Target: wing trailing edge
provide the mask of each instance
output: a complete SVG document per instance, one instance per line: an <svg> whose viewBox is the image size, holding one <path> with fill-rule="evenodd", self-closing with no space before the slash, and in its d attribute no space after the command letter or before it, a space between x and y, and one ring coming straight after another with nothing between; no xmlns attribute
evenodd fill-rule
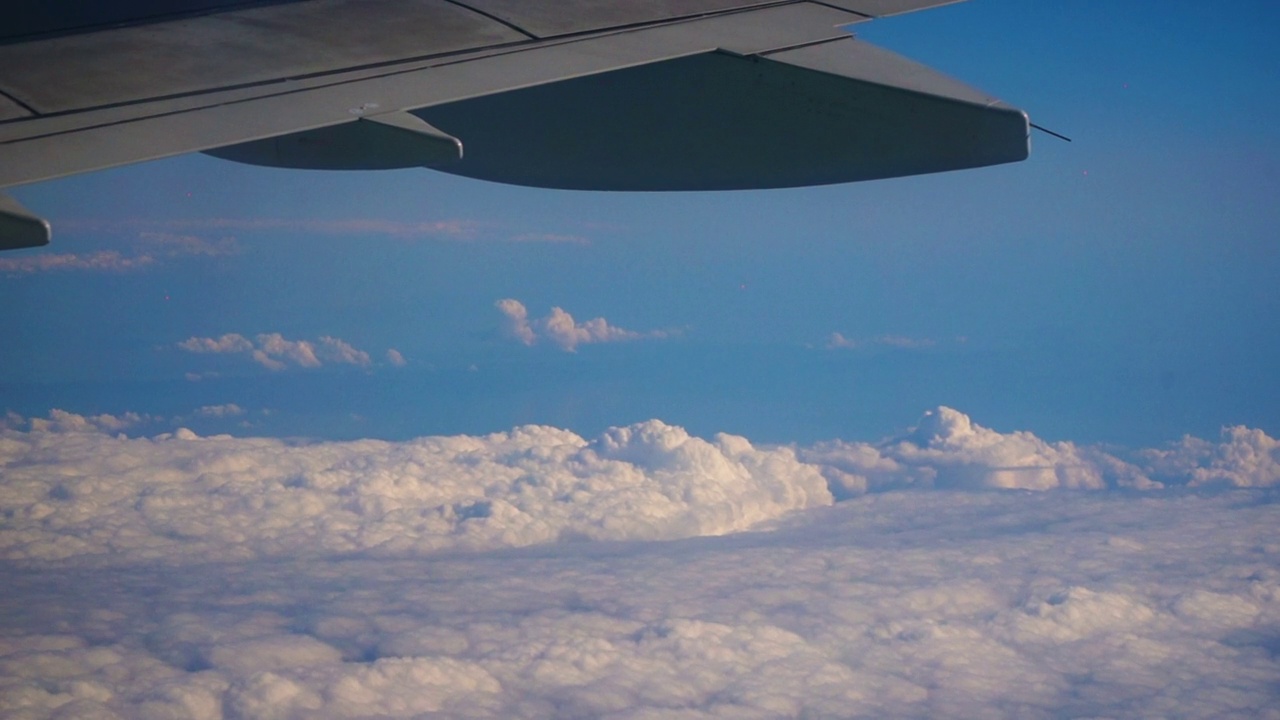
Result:
<svg viewBox="0 0 1280 720"><path fill-rule="evenodd" d="M571 189L644 191L758 189L842 183L980 167L1023 160L1028 156L1028 121L1025 113L926 67L851 37L753 56L711 52L417 110L415 114L462 139L468 149L467 158L439 170L476 178L514 184Z"/></svg>

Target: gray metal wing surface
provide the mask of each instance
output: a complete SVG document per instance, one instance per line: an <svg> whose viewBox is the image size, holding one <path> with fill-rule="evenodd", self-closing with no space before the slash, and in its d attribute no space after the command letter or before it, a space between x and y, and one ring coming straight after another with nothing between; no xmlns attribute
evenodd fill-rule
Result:
<svg viewBox="0 0 1280 720"><path fill-rule="evenodd" d="M299 168L364 169L423 166L477 178L535 186L597 190L709 190L817 185L959 169L1023 160L1028 155L1026 114L956 81L852 37L844 27L878 17L946 3L899 0L768 1L764 0L315 0L227 4L227 0L133 0L116 6L72 0L38 3L22 0L0 32L0 188L199 150L246 163ZM47 243L47 226L8 198L0 204L0 249Z"/></svg>

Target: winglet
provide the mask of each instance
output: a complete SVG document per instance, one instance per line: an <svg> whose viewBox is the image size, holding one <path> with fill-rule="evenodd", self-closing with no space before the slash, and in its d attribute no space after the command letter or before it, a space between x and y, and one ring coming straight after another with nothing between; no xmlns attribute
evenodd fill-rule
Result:
<svg viewBox="0 0 1280 720"><path fill-rule="evenodd" d="M51 229L48 222L31 213L9 196L0 193L0 250L40 247L48 244L51 236Z"/></svg>
<svg viewBox="0 0 1280 720"><path fill-rule="evenodd" d="M413 154L420 165L424 167L431 167L463 159L463 144L459 139L441 131L420 118L407 112L396 112L380 115L366 116L361 118L361 122L373 122L385 127L401 138L401 144L413 147Z"/></svg>

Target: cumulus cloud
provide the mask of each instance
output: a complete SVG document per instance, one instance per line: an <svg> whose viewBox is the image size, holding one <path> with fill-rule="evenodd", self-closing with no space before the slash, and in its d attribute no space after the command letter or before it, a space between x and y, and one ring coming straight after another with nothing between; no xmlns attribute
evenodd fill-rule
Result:
<svg viewBox="0 0 1280 720"><path fill-rule="evenodd" d="M1141 468L1096 448L1082 448L1068 442L1049 443L1026 431L1003 433L975 424L967 415L950 408L940 407L926 413L916 427L906 435L877 444L840 441L820 443L800 452L804 460L822 465L836 493L844 496L883 489L914 487L969 489L990 488L1034 490L1126 487L1145 489L1160 487Z"/></svg>
<svg viewBox="0 0 1280 720"><path fill-rule="evenodd" d="M181 342L177 346L181 349L194 353L232 353L249 352L254 349L253 343L240 334L230 333L217 338L207 337L193 337Z"/></svg>
<svg viewBox="0 0 1280 720"><path fill-rule="evenodd" d="M1260 430L1237 426L1222 429L1220 443L1214 443L1189 436L1164 448L1144 450L1138 455L1151 466L1155 475L1176 478L1188 477L1190 486L1225 485L1237 487L1262 487L1280 484L1280 442Z"/></svg>
<svg viewBox="0 0 1280 720"><path fill-rule="evenodd" d="M291 365L307 368L321 367L324 363L353 365L366 368L371 366L372 360L368 353L356 348L346 341L330 336L322 336L316 341L286 339L281 333L260 333L252 340L235 332L216 337L192 337L178 343L175 347L188 352L202 354L243 354L267 369L275 371L283 370Z"/></svg>
<svg viewBox="0 0 1280 720"><path fill-rule="evenodd" d="M234 403L226 403L228 404L202 406L195 411L196 416L209 418L226 418L239 416L245 414L245 409Z"/></svg>
<svg viewBox="0 0 1280 720"><path fill-rule="evenodd" d="M0 557L64 557L105 551L128 553L163 547L165 552L209 552L231 541L251 555L357 551L392 552L521 546L574 538L604 540L665 539L731 533L797 509L831 504L826 483L816 468L799 462L791 449L760 450L740 437L721 435L708 442L657 421L611 430L591 442L567 431L533 425L484 437L425 438L405 443L362 441L308 446L261 438L199 437L186 429L153 438L130 439L106 435L69 445L60 432L92 429L94 421L58 411L60 422L35 424L29 434L10 433L1 458L14 495L0 494L5 512L41 515L41 524L11 537L20 542L0 545ZM29 463L50 453L63 457L64 471ZM85 477L97 466L122 468L106 482ZM41 504L56 486L62 499L55 505ZM92 508L116 508L98 514Z"/></svg>
<svg viewBox="0 0 1280 720"><path fill-rule="evenodd" d="M537 341L537 336L529 321L527 308L519 301L512 299L501 299L494 304L504 317L504 330L507 335L527 345L532 345Z"/></svg>
<svg viewBox="0 0 1280 720"><path fill-rule="evenodd" d="M579 323L567 312L555 306L545 318L530 320L527 308L519 301L509 298L496 301L495 306L504 317L503 330L510 337L526 345L533 345L540 339L546 339L567 352L575 352L578 345L664 338L671 336L670 331L659 330L644 332L631 331L611 325L603 318L596 318Z"/></svg>
<svg viewBox="0 0 1280 720"><path fill-rule="evenodd" d="M321 336L320 341L320 351L321 355L333 362L356 365L367 368L371 363L371 359L368 353L357 349L343 340L329 336Z"/></svg>
<svg viewBox="0 0 1280 720"><path fill-rule="evenodd" d="M53 409L47 418L33 418L28 422L33 433L117 433L144 423L159 420L149 415L143 415L133 412L128 412L117 415L103 414L85 416L57 409ZM10 414L9 419L17 423L22 419L15 414Z"/></svg>
<svg viewBox="0 0 1280 720"><path fill-rule="evenodd" d="M489 435L310 443L176 433L132 439L115 433L113 421L53 413L49 423L5 422L0 441L0 580L8 612L0 613L0 708L22 718L807 717L1277 717L1280 667L1280 507L1262 485L1275 484L1276 441L1260 431L1230 428L1215 442L1186 440L1122 460L1099 450L983 427L958 411L937 407L909 431L879 443L831 442L804 448L762 447L730 434L703 439L657 421L610 429L592 438L537 425ZM866 492L842 492L835 471L864 478ZM1158 477L1167 485L1220 487L1170 492L1138 477ZM1008 486L1047 492L991 492Z"/></svg>
<svg viewBox="0 0 1280 720"><path fill-rule="evenodd" d="M387 350L386 354L387 362L395 367L403 367L407 365L407 361L401 352L396 349L392 348Z"/></svg>
<svg viewBox="0 0 1280 720"><path fill-rule="evenodd" d="M236 537L252 555L311 551L433 551L442 549L516 547L569 539L656 540L734 533L797 511L863 495L898 490L1049 490L1160 489L1164 484L1196 486L1225 479L1239 488L1277 485L1277 442L1260 431L1232 431L1210 448L1188 441L1161 450L1136 452L1132 463L1096 448L1046 442L1025 431L1002 433L981 426L953 408L930 410L909 433L876 444L833 440L806 447L757 448L744 438L722 434L705 441L657 420L611 429L592 439L545 426L527 426L486 436L431 437L400 443L365 440L342 443L299 444L265 438L200 437L185 429L149 438L115 434L154 418L135 414L82 416L57 409L22 433L10 422L0 463L13 487L25 486L30 493L4 497L9 515L38 514L42 520L19 545L0 548L9 557L42 557L40 547L67 553L67 534L77 537L87 552L97 543L128 553L131 541L140 547L161 546L198 552ZM200 407L196 416L221 419L243 415L245 409L233 403ZM88 477L96 465L124 468L108 482L69 480ZM32 510L57 486L65 490L62 502ZM116 536L124 526L136 526L127 540ZM65 442L69 433L83 436L75 443ZM97 515L93 508L117 508Z"/></svg>

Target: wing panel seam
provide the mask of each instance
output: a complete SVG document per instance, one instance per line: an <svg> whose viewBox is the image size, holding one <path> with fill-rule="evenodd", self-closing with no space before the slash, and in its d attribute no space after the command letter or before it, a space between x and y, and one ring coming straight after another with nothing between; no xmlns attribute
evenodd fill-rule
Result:
<svg viewBox="0 0 1280 720"><path fill-rule="evenodd" d="M493 14L478 9L464 2L457 0L445 0L445 2L467 10L506 27L527 37L532 40L539 40L540 38L527 30L515 24Z"/></svg>
<svg viewBox="0 0 1280 720"><path fill-rule="evenodd" d="M33 117L29 118L19 118L19 120L30 119L43 116L32 107L17 97L0 88L0 96L28 112Z"/></svg>
<svg viewBox="0 0 1280 720"><path fill-rule="evenodd" d="M571 40L596 36L621 33L718 17L724 17L780 7L803 5L818 5L858 17L866 17L847 9L806 0L775 0L750 6L698 12L656 20L649 20L624 23L593 29L568 32L543 37L531 36L541 40ZM528 35L528 32L504 22L504 24ZM474 9L462 2L456 2L468 9ZM452 3L456 0L445 0ZM492 17L482 12L487 17Z"/></svg>
<svg viewBox="0 0 1280 720"><path fill-rule="evenodd" d="M470 49L384 61L332 71L324 71L174 94L40 114L33 111L33 117L19 120L51 119L162 102L202 97L304 81L320 81L300 87L282 87L280 91L231 100L211 98L211 102L155 114L147 117L159 117L269 97L273 97L416 72L434 67L446 67L458 63L575 43L584 40L624 35L656 27L671 26L789 6L820 6L856 17L860 16L847 10L805 0L780 0L769 4L667 20L656 23L643 23L536 39L497 44L481 49ZM92 125L1 139L0 146L131 122L139 118L103 121ZM374 73L361 77L349 77L354 73ZM29 108L28 104L19 102L22 107Z"/></svg>
<svg viewBox="0 0 1280 720"><path fill-rule="evenodd" d="M478 50L474 48L442 53L387 60L333 70L326 70L300 74L287 77L248 82L126 101L45 113L39 113L23 102L2 91L0 93L40 118L54 118L140 105L256 88L267 88L273 85L312 80L378 70L388 68L387 72L364 78L338 79L332 82L286 90L255 97L269 97L381 77L387 77L423 69L432 65L403 68L395 67L410 64L439 62L439 67L453 64L455 58L469 60L478 53L504 54L534 48L537 39L494 44ZM215 101L207 105L184 109L178 112L225 104L221 101ZM1 145L13 141L0 141Z"/></svg>
<svg viewBox="0 0 1280 720"><path fill-rule="evenodd" d="M843 7L818 0L807 0L813 4L819 5L833 9L843 11L858 16L867 20L872 20L877 19L873 16Z"/></svg>
<svg viewBox="0 0 1280 720"><path fill-rule="evenodd" d="M831 43L845 42L855 40L854 36L851 33L848 37L844 37L814 40L777 48L754 54L757 57L767 58L773 55L794 50L823 45Z"/></svg>

